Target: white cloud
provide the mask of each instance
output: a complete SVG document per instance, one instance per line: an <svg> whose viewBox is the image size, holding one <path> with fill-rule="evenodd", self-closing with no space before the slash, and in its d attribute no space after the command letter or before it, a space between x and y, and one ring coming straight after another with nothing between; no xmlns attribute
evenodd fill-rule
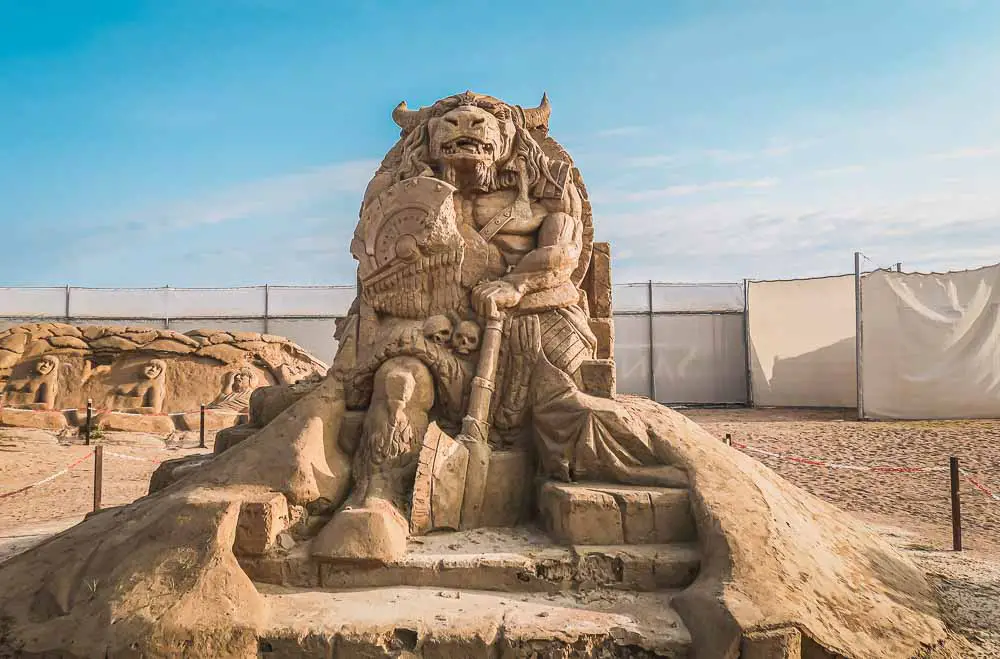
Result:
<svg viewBox="0 0 1000 659"><path fill-rule="evenodd" d="M847 165L835 167L818 169L813 172L813 175L822 177L831 176L836 176L856 174L862 173L868 170L868 166L857 164L850 165Z"/></svg>
<svg viewBox="0 0 1000 659"><path fill-rule="evenodd" d="M240 184L199 199L170 206L158 213L160 222L168 227L182 228L264 216L278 216L305 209L337 196L350 195L360 199L365 187L378 165L377 160L358 160L315 167L303 171Z"/></svg>
<svg viewBox="0 0 1000 659"><path fill-rule="evenodd" d="M624 166L639 168L649 168L673 165L692 164L705 161L721 164L731 164L784 157L817 144L820 140L811 138L794 141L775 140L760 148L748 150L738 150L718 148L704 149L686 153L665 153L625 157L623 161Z"/></svg>
<svg viewBox="0 0 1000 659"><path fill-rule="evenodd" d="M705 182L701 183L672 185L668 187L621 194L620 199L627 202L637 202L672 197L680 197L710 192L726 190L746 190L768 188L778 185L780 181L776 178L762 178L760 179L743 179Z"/></svg>
<svg viewBox="0 0 1000 659"><path fill-rule="evenodd" d="M611 241L617 282L654 279L665 281L730 281L745 278L781 278L825 275L849 272L854 250L863 250L879 267L902 261L907 269L954 269L1000 262L1000 195L987 192L936 190L889 197L864 191L853 197L843 194L840 186L828 189L805 189L797 197L790 181L781 195L746 195L697 204L661 199L645 208L626 213L598 214L596 221L600 239Z"/></svg>
<svg viewBox="0 0 1000 659"><path fill-rule="evenodd" d="M926 158L934 160L959 160L974 159L994 157L1000 155L1000 147L967 147L928 154Z"/></svg>
<svg viewBox="0 0 1000 659"><path fill-rule="evenodd" d="M710 160L721 163L734 163L747 161L757 157L757 153L745 151L736 151L725 149L710 149L702 152L703 156Z"/></svg>
<svg viewBox="0 0 1000 659"><path fill-rule="evenodd" d="M645 131L647 127L634 125L624 125L626 126L621 126L609 128L597 131L596 134L599 137L619 137L639 134Z"/></svg>
<svg viewBox="0 0 1000 659"><path fill-rule="evenodd" d="M640 168L654 168L672 164L678 162L678 156L669 154L661 154L659 155L639 156L627 158L624 162L625 166Z"/></svg>

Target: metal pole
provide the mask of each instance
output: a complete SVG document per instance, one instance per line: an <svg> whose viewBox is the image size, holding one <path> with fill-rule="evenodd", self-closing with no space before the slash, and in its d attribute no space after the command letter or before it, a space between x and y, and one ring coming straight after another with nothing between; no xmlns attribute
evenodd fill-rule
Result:
<svg viewBox="0 0 1000 659"><path fill-rule="evenodd" d="M950 461L951 508L953 544L954 551L962 551L961 506L959 488L960 482L959 477L960 473L959 466L959 462L957 457L951 456Z"/></svg>
<svg viewBox="0 0 1000 659"><path fill-rule="evenodd" d="M265 283L264 290L264 317L263 321L264 331L265 334L269 333L269 285Z"/></svg>
<svg viewBox="0 0 1000 659"><path fill-rule="evenodd" d="M85 436L85 445L90 445L91 440L92 418L93 409L92 408L92 399L88 399L87 402L86 407Z"/></svg>
<svg viewBox="0 0 1000 659"><path fill-rule="evenodd" d="M206 448L205 421L205 416L206 406L201 403L200 410L199 444L199 448Z"/></svg>
<svg viewBox="0 0 1000 659"><path fill-rule="evenodd" d="M743 281L744 291L743 334L744 341L745 357L746 396L748 407L753 407L752 366L751 346L750 329L749 324L750 320L749 313L749 280L745 278Z"/></svg>
<svg viewBox="0 0 1000 659"><path fill-rule="evenodd" d="M895 270L897 273L901 273L902 264L901 262L897 262L895 265Z"/></svg>
<svg viewBox="0 0 1000 659"><path fill-rule="evenodd" d="M649 374L648 372L649 382L650 398L654 401L658 401L657 396L655 376L654 351L654 331L653 327L654 323L653 314L653 283L651 279L648 283L648 310L647 308L648 319Z"/></svg>
<svg viewBox="0 0 1000 659"><path fill-rule="evenodd" d="M66 322L69 323L71 318L70 313L70 286L66 284L65 291L65 314Z"/></svg>
<svg viewBox="0 0 1000 659"><path fill-rule="evenodd" d="M94 460L94 480L93 503L93 511L97 512L101 510L102 500L103 472L103 445L99 445L95 447Z"/></svg>
<svg viewBox="0 0 1000 659"><path fill-rule="evenodd" d="M861 265L861 252L854 252L855 281L856 325L856 381L857 403L857 416L859 420L864 420L863 373L863 330L862 315L863 311Z"/></svg>

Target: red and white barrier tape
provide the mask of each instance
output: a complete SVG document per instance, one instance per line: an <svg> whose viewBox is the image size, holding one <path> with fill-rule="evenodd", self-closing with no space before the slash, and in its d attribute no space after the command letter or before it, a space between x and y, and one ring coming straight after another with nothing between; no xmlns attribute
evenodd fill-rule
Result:
<svg viewBox="0 0 1000 659"><path fill-rule="evenodd" d="M0 500L26 491L52 481L64 475L94 455L94 451L90 451L66 467L40 480L20 488L4 493L0 493ZM109 451L104 451L104 456L111 456L128 460L159 464L163 461L140 457Z"/></svg>
<svg viewBox="0 0 1000 659"><path fill-rule="evenodd" d="M93 450L61 470L51 475L36 482L12 491L4 493L0 493L0 499L2 499L23 492L51 481L67 473L90 457L94 455Z"/></svg>
<svg viewBox="0 0 1000 659"><path fill-rule="evenodd" d="M788 454L769 451L753 446L732 441L732 446L743 451L792 462L825 468L886 473L948 472L950 467L906 467L882 465L869 466L838 463L830 463L825 461ZM1000 495L993 492L963 469L959 472L974 488L996 501L1000 501Z"/></svg>
<svg viewBox="0 0 1000 659"><path fill-rule="evenodd" d="M991 491L980 482L962 470L963 476L979 491L996 501L1000 502L1000 495Z"/></svg>

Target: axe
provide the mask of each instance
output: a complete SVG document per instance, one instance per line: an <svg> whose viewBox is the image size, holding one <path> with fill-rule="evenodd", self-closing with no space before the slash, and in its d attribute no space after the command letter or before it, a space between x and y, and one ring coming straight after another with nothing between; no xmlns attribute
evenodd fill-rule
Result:
<svg viewBox="0 0 1000 659"><path fill-rule="evenodd" d="M505 314L501 311L496 311L491 317L487 318L476 373L472 381L467 413L463 420L461 432L456 439L469 450L461 512L461 529L477 528L480 523L491 454L491 449L488 443L490 406L494 390Z"/></svg>

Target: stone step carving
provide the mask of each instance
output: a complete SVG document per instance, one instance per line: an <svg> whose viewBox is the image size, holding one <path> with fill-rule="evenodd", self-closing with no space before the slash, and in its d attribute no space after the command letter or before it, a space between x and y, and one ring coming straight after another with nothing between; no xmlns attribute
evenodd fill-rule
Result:
<svg viewBox="0 0 1000 659"><path fill-rule="evenodd" d="M277 531L272 532L270 550L266 555L238 555L242 568L254 581L301 588L347 589L404 586L535 593L539 592L586 591L597 589L627 590L645 592L682 588L692 583L698 572L701 558L696 545L690 543L598 546L593 545L565 547L552 544L543 534L520 529L488 529L426 537L420 541L412 541L405 556L379 567L320 561L311 556L308 543L298 544L288 552L272 544Z"/></svg>
<svg viewBox="0 0 1000 659"><path fill-rule="evenodd" d="M587 483L577 484L546 482L540 487L539 506L543 526L556 541L566 544L579 545L651 544L696 541L694 521L691 513L688 489L629 486Z"/></svg>
<svg viewBox="0 0 1000 659"><path fill-rule="evenodd" d="M671 603L672 593L614 595L596 592L593 598L579 598L573 594L509 595L437 589L391 588L378 591L333 592L294 590L259 585L269 610L267 629L258 636L258 657L461 657L465 659L484 659L496 657L619 657L677 659L691 657L692 639Z"/></svg>

